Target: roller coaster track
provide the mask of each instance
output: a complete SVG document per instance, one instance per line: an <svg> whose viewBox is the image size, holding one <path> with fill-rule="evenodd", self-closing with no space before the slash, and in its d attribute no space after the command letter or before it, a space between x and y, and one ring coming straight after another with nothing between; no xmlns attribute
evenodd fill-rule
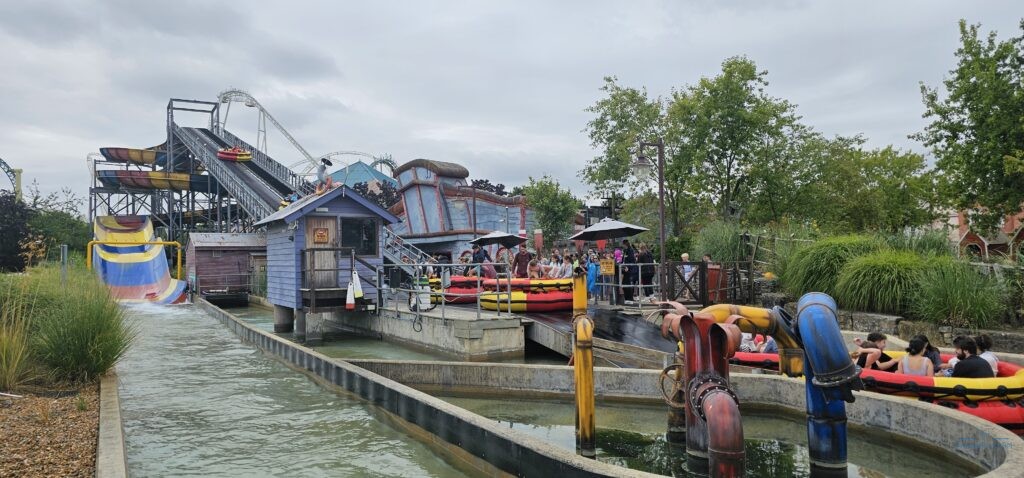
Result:
<svg viewBox="0 0 1024 478"><path fill-rule="evenodd" d="M263 107L256 98L244 90L236 89L228 89L218 94L218 101L227 105L224 116L215 129L217 133L222 133L226 125L232 102L242 102L247 106L257 108L260 114L259 130L257 136L257 150L266 151L266 132L265 121L269 120L274 127L299 151L305 160L297 164L307 164L309 168L316 168L319 163L283 126L280 122Z"/></svg>
<svg viewBox="0 0 1024 478"><path fill-rule="evenodd" d="M13 187L13 191L18 198L20 198L21 191L20 190L20 179L21 169L12 168L0 157L0 168L6 175L10 181Z"/></svg>

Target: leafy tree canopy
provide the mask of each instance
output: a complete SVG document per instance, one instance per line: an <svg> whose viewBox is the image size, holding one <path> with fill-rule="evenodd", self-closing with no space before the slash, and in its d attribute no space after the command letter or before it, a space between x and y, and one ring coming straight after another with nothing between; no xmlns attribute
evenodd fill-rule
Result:
<svg viewBox="0 0 1024 478"><path fill-rule="evenodd" d="M16 200L12 192L0 189L0 272L19 271L25 269L25 259L21 252L20 245L30 234L28 223L33 213L24 202Z"/></svg>
<svg viewBox="0 0 1024 478"><path fill-rule="evenodd" d="M546 175L538 179L529 178L529 184L523 187L524 194L528 206L533 209L537 226L542 229L547 241L554 241L567 238L573 229L574 220L581 206L580 201L573 196L570 191L562 187L558 181Z"/></svg>
<svg viewBox="0 0 1024 478"><path fill-rule="evenodd" d="M509 194L506 190L506 185L499 183L491 183L489 179L473 179L471 182L471 186L478 190L486 191L501 196L508 196Z"/></svg>
<svg viewBox="0 0 1024 478"><path fill-rule="evenodd" d="M352 190L381 207L385 209L389 208L400 200L400 196L398 190L391 183L380 181L375 181L372 187L366 182L355 183Z"/></svg>
<svg viewBox="0 0 1024 478"><path fill-rule="evenodd" d="M943 84L945 97L936 89L922 84L921 89L925 110L924 116L932 121L924 131L914 136L930 148L937 159L936 166L947 182L946 194L954 200L956 206L969 211L972 224L980 230L994 230L1003 216L1019 212L1024 201L1024 35L1000 42L993 31L983 38L979 36L979 25L969 25L962 19L959 25L961 46L956 51L957 64ZM1020 26L1024 33L1024 20Z"/></svg>

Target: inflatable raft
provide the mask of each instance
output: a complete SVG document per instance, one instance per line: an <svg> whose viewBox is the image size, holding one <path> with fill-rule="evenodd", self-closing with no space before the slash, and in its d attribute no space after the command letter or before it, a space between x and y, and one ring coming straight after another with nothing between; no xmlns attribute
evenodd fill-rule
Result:
<svg viewBox="0 0 1024 478"><path fill-rule="evenodd" d="M481 307L488 310L498 310L516 312L548 312L572 310L573 300L572 295L573 279L521 279L503 280L489 279L482 281L482 286L485 292L481 297ZM508 291L511 285L511 305L509 304Z"/></svg>
<svg viewBox="0 0 1024 478"><path fill-rule="evenodd" d="M998 364L998 376L994 378L981 378L975 379L939 376L933 377L913 376L886 371L866 369L860 373L867 390L875 392L914 398L974 415L1004 427L1019 435L1024 435L1024 367L1001 361ZM731 360L734 364L778 370L778 354L737 352ZM893 358L898 360L904 356L905 352L885 352ZM953 355L942 354L942 361L947 362Z"/></svg>
<svg viewBox="0 0 1024 478"><path fill-rule="evenodd" d="M467 304L476 303L476 294L478 291L478 282L476 277L459 276L450 276L450 286L442 291L441 282L441 278L433 278L429 280L430 287L432 291L437 293L444 292L445 296L435 295L431 295L431 303L435 304L439 304L443 301L448 304Z"/></svg>
<svg viewBox="0 0 1024 478"><path fill-rule="evenodd" d="M252 153L239 147L230 148L220 149L217 153L217 157L222 160L229 161L248 161L252 159Z"/></svg>

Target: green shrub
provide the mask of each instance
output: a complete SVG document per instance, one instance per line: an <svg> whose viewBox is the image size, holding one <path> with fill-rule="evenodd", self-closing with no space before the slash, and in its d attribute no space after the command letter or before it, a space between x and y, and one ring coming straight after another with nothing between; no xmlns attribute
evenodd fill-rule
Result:
<svg viewBox="0 0 1024 478"><path fill-rule="evenodd" d="M809 242L798 240L780 240L775 241L774 248L774 252L771 256L767 269L775 275L778 279L780 284L783 289L788 289L789 285L789 280L795 259L799 251L809 246Z"/></svg>
<svg viewBox="0 0 1024 478"><path fill-rule="evenodd" d="M136 332L126 323L123 310L110 295L108 289L90 271L74 268L68 270L68 283L61 286L59 267L47 267L34 269L27 279L28 289L36 301L31 310L31 322L30 343L34 357L51 372L54 378L76 381L92 379L106 372L125 354Z"/></svg>
<svg viewBox="0 0 1024 478"><path fill-rule="evenodd" d="M899 314L903 314L919 283L919 278L926 265L926 260L916 252L889 250L880 250L853 259L844 266L837 281L835 298L840 306L855 310Z"/></svg>
<svg viewBox="0 0 1024 478"><path fill-rule="evenodd" d="M714 262L723 262L744 261L749 259L748 247L743 241L741 228L735 222L717 221L705 225L696 235L693 246L694 256L690 260L699 260L703 255L709 254Z"/></svg>
<svg viewBox="0 0 1024 478"><path fill-rule="evenodd" d="M891 234L882 236L882 238L892 249L912 251L925 255L952 256L954 252L953 247L946 232L941 230L927 230L925 231L911 231L904 233Z"/></svg>
<svg viewBox="0 0 1024 478"><path fill-rule="evenodd" d="M935 261L920 274L918 289L910 303L910 309L915 317L941 325L960 327L981 327L998 321L1006 310L1006 292L1002 283L997 279L981 274L968 264L960 261Z"/></svg>
<svg viewBox="0 0 1024 478"><path fill-rule="evenodd" d="M788 291L796 297L808 292L823 292L831 295L835 295L835 286L842 268L853 258L883 248L884 244L874 237L853 235L832 237L821 240L795 251L791 263L787 265L787 277L782 279Z"/></svg>
<svg viewBox="0 0 1024 478"><path fill-rule="evenodd" d="M22 296L9 285L0 293L3 297L0 306L0 391L12 391L21 385L32 376L32 368L30 358L27 310Z"/></svg>

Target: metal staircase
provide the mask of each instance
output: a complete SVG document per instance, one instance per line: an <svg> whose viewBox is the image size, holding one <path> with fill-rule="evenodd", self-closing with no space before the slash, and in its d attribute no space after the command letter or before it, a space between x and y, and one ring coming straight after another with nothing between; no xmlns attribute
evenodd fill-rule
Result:
<svg viewBox="0 0 1024 478"><path fill-rule="evenodd" d="M172 122L172 134L182 142L196 157L203 164L206 169L238 203L241 208L251 217L257 220L267 216L274 211L264 200L252 192L250 187L245 184L235 173L216 157L217 148L209 146L205 137L199 130L192 128L183 128Z"/></svg>
<svg viewBox="0 0 1024 478"><path fill-rule="evenodd" d="M415 266L401 266L406 263L403 259L408 258L411 262L420 264L429 263L432 258L429 254L419 249L406 241L392 231L392 230L384 226L384 257L395 264L400 265L402 270L411 275L415 275Z"/></svg>

